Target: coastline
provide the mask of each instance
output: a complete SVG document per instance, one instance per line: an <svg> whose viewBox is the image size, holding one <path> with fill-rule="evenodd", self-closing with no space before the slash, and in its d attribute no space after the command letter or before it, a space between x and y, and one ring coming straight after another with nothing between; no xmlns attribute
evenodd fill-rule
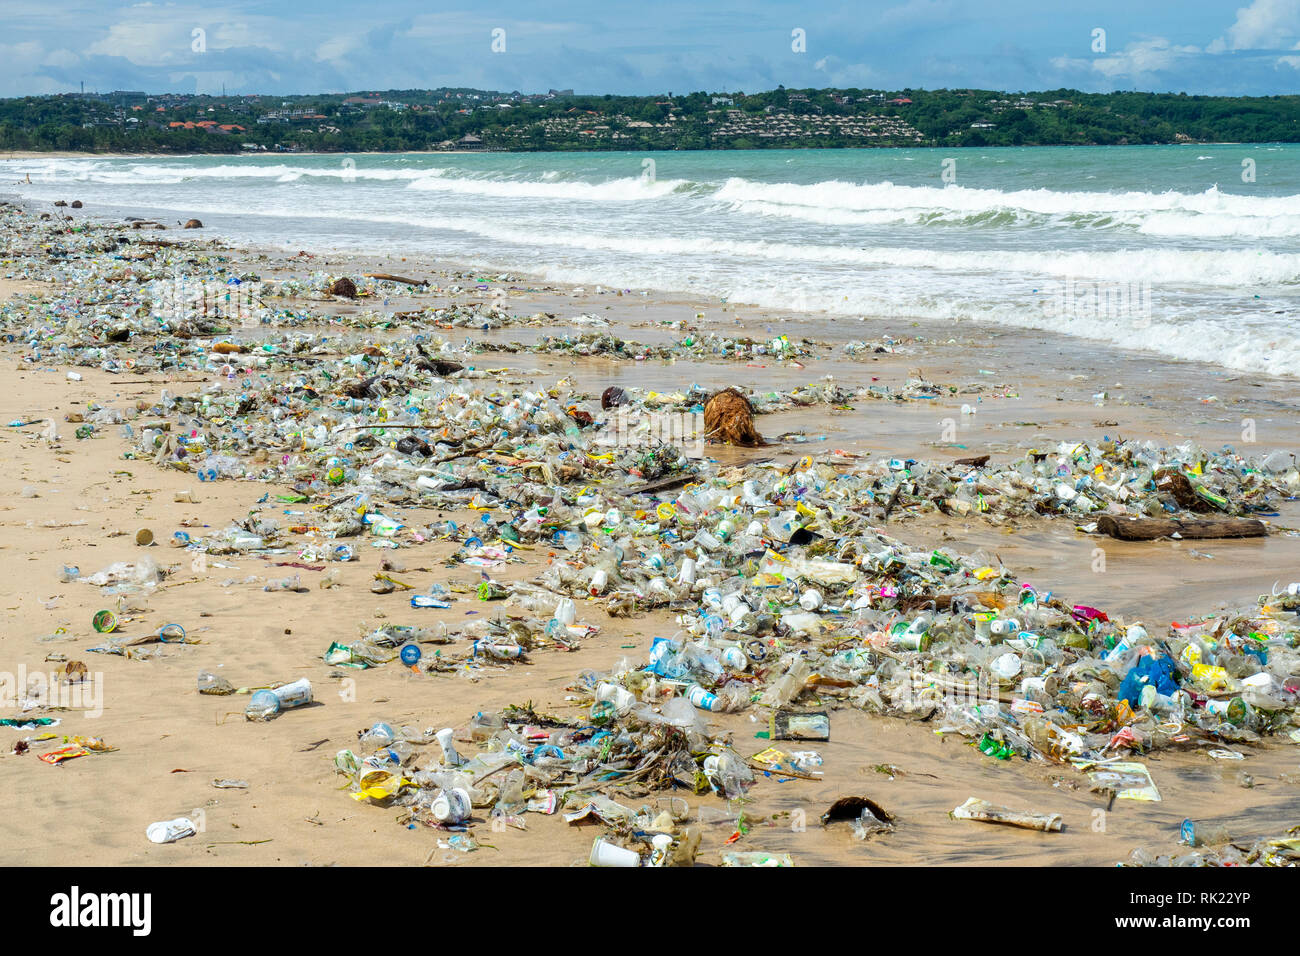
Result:
<svg viewBox="0 0 1300 956"><path fill-rule="evenodd" d="M498 148L465 150L420 149L382 150L266 150L231 152L134 152L130 153L26 150L0 151L0 160L14 160L47 158L152 159L222 156L231 157L318 156L332 157L342 155L367 156L417 155L426 156L525 155L548 154L556 155L625 153L640 154L718 152L743 154L759 151L793 152L904 150L934 150L983 151L1051 149L1150 149L1218 147L1262 147L1294 145L1296 141L1225 141L1214 140L1161 143L1042 143L1007 145L993 145L918 143L913 145L887 144L839 145L835 146L775 145L758 149L719 145L697 148L666 147L617 149L596 148L555 150Z"/></svg>

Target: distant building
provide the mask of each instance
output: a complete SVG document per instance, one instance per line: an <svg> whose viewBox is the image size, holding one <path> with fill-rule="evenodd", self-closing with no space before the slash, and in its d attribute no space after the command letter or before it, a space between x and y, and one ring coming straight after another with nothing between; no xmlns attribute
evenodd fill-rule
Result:
<svg viewBox="0 0 1300 956"><path fill-rule="evenodd" d="M473 134L467 134L455 143L458 149L467 150L476 150L483 149L485 145L482 139Z"/></svg>

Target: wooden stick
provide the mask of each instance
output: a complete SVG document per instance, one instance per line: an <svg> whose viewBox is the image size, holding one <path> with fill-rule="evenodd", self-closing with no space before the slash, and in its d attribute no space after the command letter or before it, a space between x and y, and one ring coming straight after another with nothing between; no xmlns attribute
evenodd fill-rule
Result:
<svg viewBox="0 0 1300 956"><path fill-rule="evenodd" d="M394 282L416 286L426 286L429 284L428 280L418 280L400 276L384 273L364 273L364 277Z"/></svg>
<svg viewBox="0 0 1300 956"><path fill-rule="evenodd" d="M1101 515L1097 522L1098 531L1115 539L1134 541L1148 541L1177 534L1181 539L1209 539L1255 537L1266 536L1268 532L1266 524L1257 519L1211 518L1182 520L1174 519L1123 517L1112 515Z"/></svg>

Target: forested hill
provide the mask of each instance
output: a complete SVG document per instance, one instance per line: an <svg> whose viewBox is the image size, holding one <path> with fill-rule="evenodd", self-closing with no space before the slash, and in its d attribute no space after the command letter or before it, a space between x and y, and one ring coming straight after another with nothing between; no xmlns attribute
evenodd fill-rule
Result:
<svg viewBox="0 0 1300 956"><path fill-rule="evenodd" d="M1283 142L1300 140L1300 96L1220 97L1128 92L1092 94L1065 89L1027 94L974 90L778 90L756 93L697 93L650 96L574 95L571 90L529 94L459 89L417 90L298 96L149 94L129 91L0 99L0 150L211 153L289 150L355 152L441 149L578 150L736 149L832 147L1162 144L1184 142Z"/></svg>

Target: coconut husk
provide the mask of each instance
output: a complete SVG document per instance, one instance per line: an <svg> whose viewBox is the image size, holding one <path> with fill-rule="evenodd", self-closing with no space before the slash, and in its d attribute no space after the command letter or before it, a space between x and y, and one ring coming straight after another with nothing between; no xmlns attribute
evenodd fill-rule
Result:
<svg viewBox="0 0 1300 956"><path fill-rule="evenodd" d="M727 388L711 396L706 403L704 411L706 437L712 440L739 446L754 447L765 445L765 441L754 426L754 410L748 399L734 388Z"/></svg>
<svg viewBox="0 0 1300 956"><path fill-rule="evenodd" d="M372 389L375 384L382 376L376 375L357 382L345 384L340 390L347 397L360 400L377 397Z"/></svg>
<svg viewBox="0 0 1300 956"><path fill-rule="evenodd" d="M1180 508L1196 512L1208 512L1212 507L1198 496L1190 480L1180 471L1174 468L1164 468L1155 472L1153 477L1157 491L1171 494Z"/></svg>
<svg viewBox="0 0 1300 956"><path fill-rule="evenodd" d="M621 388L617 386L611 386L602 393L601 400L601 406L603 411L626 403L627 399L625 391Z"/></svg>
<svg viewBox="0 0 1300 956"><path fill-rule="evenodd" d="M329 294L340 297L352 299L357 298L357 291L355 283L349 278L342 277L333 281L328 288Z"/></svg>
<svg viewBox="0 0 1300 956"><path fill-rule="evenodd" d="M183 229L200 229L204 228L202 222L197 219L189 219L184 224Z"/></svg>
<svg viewBox="0 0 1300 956"><path fill-rule="evenodd" d="M448 360L437 358L429 354L421 343L416 343L416 347L421 357L414 367L445 377L464 369L464 365Z"/></svg>

